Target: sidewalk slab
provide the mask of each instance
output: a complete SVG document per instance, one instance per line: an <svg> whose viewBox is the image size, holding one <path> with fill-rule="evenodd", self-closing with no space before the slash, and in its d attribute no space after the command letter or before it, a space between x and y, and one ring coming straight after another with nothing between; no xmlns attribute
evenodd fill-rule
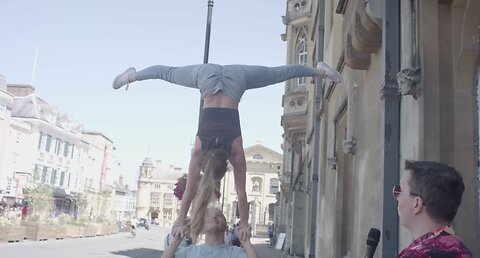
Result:
<svg viewBox="0 0 480 258"><path fill-rule="evenodd" d="M278 250L273 246L268 246L269 240L268 238L257 237L253 237L252 236L251 241L254 246L260 257L265 258L278 258L282 256L282 250Z"/></svg>

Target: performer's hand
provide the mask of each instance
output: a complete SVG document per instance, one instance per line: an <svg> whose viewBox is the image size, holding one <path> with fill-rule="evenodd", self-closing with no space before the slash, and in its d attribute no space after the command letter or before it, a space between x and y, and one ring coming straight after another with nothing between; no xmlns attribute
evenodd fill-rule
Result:
<svg viewBox="0 0 480 258"><path fill-rule="evenodd" d="M237 235L239 239L242 244L249 240L251 237L251 228L248 224L246 225L239 225L237 228Z"/></svg>

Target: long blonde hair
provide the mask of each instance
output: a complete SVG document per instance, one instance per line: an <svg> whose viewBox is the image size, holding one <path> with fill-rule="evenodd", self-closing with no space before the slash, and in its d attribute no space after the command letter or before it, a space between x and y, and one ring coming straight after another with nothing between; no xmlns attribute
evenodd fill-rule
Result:
<svg viewBox="0 0 480 258"><path fill-rule="evenodd" d="M204 227L206 214L209 207L215 203L215 193L217 182L223 178L227 169L227 165L228 153L221 149L215 149L206 153L208 159L199 183L196 192L193 202L192 207L190 235L194 243L197 242L198 238L202 232Z"/></svg>

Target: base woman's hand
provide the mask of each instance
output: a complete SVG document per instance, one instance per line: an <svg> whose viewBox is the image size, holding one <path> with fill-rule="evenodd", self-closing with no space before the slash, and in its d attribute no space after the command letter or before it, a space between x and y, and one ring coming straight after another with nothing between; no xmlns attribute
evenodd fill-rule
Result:
<svg viewBox="0 0 480 258"><path fill-rule="evenodd" d="M171 233L174 238L178 235L182 238L189 234L190 232L190 220L189 218L183 219L178 218L173 224L172 231Z"/></svg>
<svg viewBox="0 0 480 258"><path fill-rule="evenodd" d="M247 241L251 238L251 228L248 224L246 225L242 225L240 224L237 228L237 235L241 243L243 243Z"/></svg>

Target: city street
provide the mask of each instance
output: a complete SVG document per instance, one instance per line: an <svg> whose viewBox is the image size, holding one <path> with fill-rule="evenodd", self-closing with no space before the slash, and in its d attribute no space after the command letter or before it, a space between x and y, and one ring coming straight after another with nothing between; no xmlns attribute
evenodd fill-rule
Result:
<svg viewBox="0 0 480 258"><path fill-rule="evenodd" d="M146 232L143 228L138 228L136 237L132 237L129 233L125 232L113 235L90 238L38 241L32 241L26 240L22 242L12 243L0 243L0 257L12 257L25 258L29 257L38 258L117 258L125 257L136 258L159 258L162 254L164 247L163 239L168 230L157 226L152 226L150 231ZM280 257L280 251L267 247L267 238L253 238L252 242L255 246L261 257L265 258L274 257Z"/></svg>

